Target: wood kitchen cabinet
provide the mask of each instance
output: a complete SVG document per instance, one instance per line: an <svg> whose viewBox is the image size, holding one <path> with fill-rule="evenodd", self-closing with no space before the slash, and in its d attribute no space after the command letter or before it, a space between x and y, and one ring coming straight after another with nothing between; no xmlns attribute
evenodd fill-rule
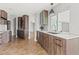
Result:
<svg viewBox="0 0 79 59"><path fill-rule="evenodd" d="M54 36L50 35L49 36L49 50L48 54L53 55L55 54L55 49L54 46L55 48L54 40Z"/></svg>
<svg viewBox="0 0 79 59"><path fill-rule="evenodd" d="M26 38L24 36L24 31L22 30L17 30L17 33L19 38L24 38L22 39Z"/></svg>
<svg viewBox="0 0 79 59"><path fill-rule="evenodd" d="M43 46L46 51L49 52L49 35L44 33L43 34Z"/></svg>
<svg viewBox="0 0 79 59"><path fill-rule="evenodd" d="M49 52L49 38L48 34L43 33L41 32L37 32L37 40L42 47L48 52Z"/></svg>
<svg viewBox="0 0 79 59"><path fill-rule="evenodd" d="M23 15L22 17L18 17L18 26L17 35L19 38L28 39L29 33L29 16L27 15Z"/></svg>
<svg viewBox="0 0 79 59"><path fill-rule="evenodd" d="M66 46L65 42L66 44L65 40L66 39L64 39L50 35L42 32L37 31L37 40L41 46L45 49L48 54L53 55L61 55L65 54L65 46L66 48L65 44Z"/></svg>
<svg viewBox="0 0 79 59"><path fill-rule="evenodd" d="M3 10L0 10L0 18L7 20L7 12Z"/></svg>
<svg viewBox="0 0 79 59"><path fill-rule="evenodd" d="M7 20L7 30L11 30L11 21Z"/></svg>
<svg viewBox="0 0 79 59"><path fill-rule="evenodd" d="M0 19L0 24L3 25L7 25L7 20Z"/></svg>
<svg viewBox="0 0 79 59"><path fill-rule="evenodd" d="M60 38L58 37L54 37L54 47L55 55L61 55L66 54L65 48L66 46L65 47L66 44L65 39Z"/></svg>
<svg viewBox="0 0 79 59"><path fill-rule="evenodd" d="M37 32L37 39L38 43L42 46L43 44L43 40L42 42L43 37L42 36L42 32Z"/></svg>
<svg viewBox="0 0 79 59"><path fill-rule="evenodd" d="M67 33L66 34L64 33L64 34L61 33L61 34L52 34L44 31L38 31L37 36L38 37L37 40L41 46L46 50L47 53L50 55L79 55L79 36L73 34L73 35L71 33L69 34L69 33L68 34ZM62 35L61 34L62 34ZM74 37L74 38L73 38Z"/></svg>

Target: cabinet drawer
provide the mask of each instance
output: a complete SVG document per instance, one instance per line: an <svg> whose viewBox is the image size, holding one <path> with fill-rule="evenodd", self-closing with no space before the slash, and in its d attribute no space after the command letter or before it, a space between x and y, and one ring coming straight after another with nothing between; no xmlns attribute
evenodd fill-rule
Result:
<svg viewBox="0 0 79 59"><path fill-rule="evenodd" d="M61 46L63 46L63 44L62 40L58 39L55 39L55 44Z"/></svg>
<svg viewBox="0 0 79 59"><path fill-rule="evenodd" d="M55 37L55 44L60 46L61 47L64 45L65 41L64 39L57 37Z"/></svg>

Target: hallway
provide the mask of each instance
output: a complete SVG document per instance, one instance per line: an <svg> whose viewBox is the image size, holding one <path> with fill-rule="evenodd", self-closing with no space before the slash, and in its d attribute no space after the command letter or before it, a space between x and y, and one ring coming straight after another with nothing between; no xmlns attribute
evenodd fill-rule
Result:
<svg viewBox="0 0 79 59"><path fill-rule="evenodd" d="M0 47L0 55L47 55L46 51L36 42L31 40L17 39L17 40L13 42L9 42L9 43L4 45Z"/></svg>

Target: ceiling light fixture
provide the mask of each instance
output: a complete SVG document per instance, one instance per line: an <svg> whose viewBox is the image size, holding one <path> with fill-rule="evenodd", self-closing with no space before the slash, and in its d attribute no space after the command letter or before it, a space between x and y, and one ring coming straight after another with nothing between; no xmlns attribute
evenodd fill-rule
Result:
<svg viewBox="0 0 79 59"><path fill-rule="evenodd" d="M54 10L52 8L49 13L50 14L54 14ZM53 3L49 4L52 6L53 6Z"/></svg>

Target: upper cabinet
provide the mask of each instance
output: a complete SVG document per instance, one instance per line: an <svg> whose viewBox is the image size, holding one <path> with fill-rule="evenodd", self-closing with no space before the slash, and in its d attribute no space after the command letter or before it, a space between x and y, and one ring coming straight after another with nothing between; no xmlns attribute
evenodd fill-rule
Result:
<svg viewBox="0 0 79 59"><path fill-rule="evenodd" d="M3 19L7 20L7 12L3 10L0 10L0 17Z"/></svg>
<svg viewBox="0 0 79 59"><path fill-rule="evenodd" d="M22 17L18 17L18 29L21 29L22 27L21 22L22 24Z"/></svg>
<svg viewBox="0 0 79 59"><path fill-rule="evenodd" d="M22 17L18 17L18 26L17 35L18 37L23 39L27 38L28 40L29 32L29 16L27 15L23 15Z"/></svg>
<svg viewBox="0 0 79 59"><path fill-rule="evenodd" d="M40 24L43 25L47 25L48 23L48 11L47 10L43 10L40 14Z"/></svg>

